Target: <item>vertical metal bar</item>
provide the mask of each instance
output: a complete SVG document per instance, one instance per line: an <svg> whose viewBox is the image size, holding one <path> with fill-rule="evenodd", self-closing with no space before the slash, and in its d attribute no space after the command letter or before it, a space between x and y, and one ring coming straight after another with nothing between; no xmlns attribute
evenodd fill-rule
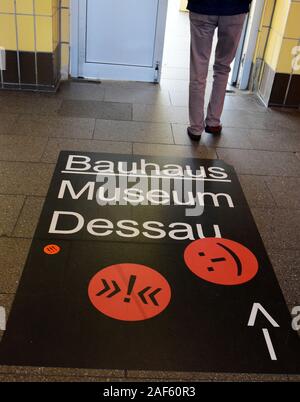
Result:
<svg viewBox="0 0 300 402"><path fill-rule="evenodd" d="M53 53L56 52L56 55L57 59L55 60L56 64L55 69L56 67L57 72L56 81L56 86L59 81L60 81L61 77L61 55L62 47L61 43L62 27L61 14L62 8L61 0L58 1L58 6L56 10L57 16L57 26L55 27L57 35L58 35L56 48L53 47ZM54 21L51 22L54 23Z"/></svg>
<svg viewBox="0 0 300 402"><path fill-rule="evenodd" d="M4 87L4 77L3 72L6 68L6 50L5 48L0 46L0 74L1 84L2 90Z"/></svg>
<svg viewBox="0 0 300 402"><path fill-rule="evenodd" d="M285 97L283 103L283 105L286 105L287 100L290 88L293 75L293 72L290 73L292 74L290 74L288 83L287 88L285 93Z"/></svg>
<svg viewBox="0 0 300 402"><path fill-rule="evenodd" d="M17 11L16 0L14 0L14 14L15 18L16 34L16 48L17 58L18 74L19 86L21 90L21 79L20 62L19 48L18 31L17 13Z"/></svg>
<svg viewBox="0 0 300 402"><path fill-rule="evenodd" d="M18 26L17 9L16 0L14 0L14 5L15 19L16 37L16 50L17 60L18 76L18 80L19 86L21 89L21 77L20 58L20 53L19 42L18 31L19 33Z"/></svg>
<svg viewBox="0 0 300 402"><path fill-rule="evenodd" d="M36 4L35 0L31 0L33 1L33 9L34 27L34 47L35 65L35 85L38 86L38 72L37 55L37 39L36 35L37 31L36 26Z"/></svg>
<svg viewBox="0 0 300 402"><path fill-rule="evenodd" d="M2 89L4 88L4 80L3 75L2 64L0 70L1 85ZM5 53L5 50L4 51ZM1 56L2 58L2 55Z"/></svg>

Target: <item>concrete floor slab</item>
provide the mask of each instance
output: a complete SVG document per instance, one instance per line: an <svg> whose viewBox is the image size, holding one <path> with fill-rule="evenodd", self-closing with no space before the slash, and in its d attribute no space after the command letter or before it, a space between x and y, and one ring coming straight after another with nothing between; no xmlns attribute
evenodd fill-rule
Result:
<svg viewBox="0 0 300 402"><path fill-rule="evenodd" d="M132 147L131 143L127 142L99 141L93 140L89 140L53 139L49 139L49 140L42 158L42 161L48 163L56 163L59 153L64 150L73 151L100 152L113 153L128 154L132 154Z"/></svg>
<svg viewBox="0 0 300 402"><path fill-rule="evenodd" d="M103 119L110 120L132 120L132 106L130 103L104 102L80 100L63 100L59 113L60 116L69 117L82 117Z"/></svg>
<svg viewBox="0 0 300 402"><path fill-rule="evenodd" d="M18 217L23 206L25 196L0 195L0 208L1 212L0 217L0 236L10 236L16 224Z"/></svg>
<svg viewBox="0 0 300 402"><path fill-rule="evenodd" d="M133 142L138 142L170 144L174 143L173 139L171 125L167 123L152 123L136 122L132 121L128 122L123 122L108 120L97 120L95 129L94 138L100 140L120 141Z"/></svg>

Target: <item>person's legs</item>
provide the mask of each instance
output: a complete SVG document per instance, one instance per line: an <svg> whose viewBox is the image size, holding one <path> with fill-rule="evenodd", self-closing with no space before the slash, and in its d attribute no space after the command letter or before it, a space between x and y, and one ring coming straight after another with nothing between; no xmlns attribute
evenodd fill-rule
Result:
<svg viewBox="0 0 300 402"><path fill-rule="evenodd" d="M200 135L204 129L204 100L207 76L214 32L217 25L218 17L199 14L190 12L191 39L191 50L190 73L189 111L190 119L190 123L189 132L198 135Z"/></svg>
<svg viewBox="0 0 300 402"><path fill-rule="evenodd" d="M229 74L231 70L230 66L235 56L240 39L246 14L238 14L240 15L226 16L220 16L218 24L218 42L215 55L214 74L214 79L212 92L208 108L206 122L205 120L206 126L212 127L216 127L220 126L220 120L223 109Z"/></svg>

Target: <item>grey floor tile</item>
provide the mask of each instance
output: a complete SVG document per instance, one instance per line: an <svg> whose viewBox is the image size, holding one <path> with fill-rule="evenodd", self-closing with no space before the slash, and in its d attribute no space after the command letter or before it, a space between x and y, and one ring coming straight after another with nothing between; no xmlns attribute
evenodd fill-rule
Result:
<svg viewBox="0 0 300 402"><path fill-rule="evenodd" d="M276 205L271 193L265 182L264 178L260 176L248 175L239 175L239 179L243 190L248 202L250 206L257 207L265 207L270 208Z"/></svg>
<svg viewBox="0 0 300 402"><path fill-rule="evenodd" d="M59 111L59 115L67 117L85 117L102 119L111 120L132 120L132 104L128 103L118 103L108 102L92 101L70 100L63 100L61 108Z"/></svg>
<svg viewBox="0 0 300 402"><path fill-rule="evenodd" d="M173 139L171 125L168 123L160 123L128 122L123 121L123 122L107 120L97 120L94 136L95 139L103 140L120 141L158 143L173 144Z"/></svg>
<svg viewBox="0 0 300 402"><path fill-rule="evenodd" d="M190 76L189 68L175 67L164 66L162 72L162 79L181 80L185 80L185 81L189 80L189 74Z"/></svg>
<svg viewBox="0 0 300 402"><path fill-rule="evenodd" d="M0 160L5 161L35 162L40 160L44 150L47 143L47 138L40 138L28 136L25 137L9 135L0 135Z"/></svg>
<svg viewBox="0 0 300 402"><path fill-rule="evenodd" d="M42 368L37 367L19 366L1 366L0 364L0 373L3 377L1 378L4 378L7 374L8 378L7 376L8 379L11 375L20 376L26 376L37 375L37 376L41 375Z"/></svg>
<svg viewBox="0 0 300 402"><path fill-rule="evenodd" d="M187 91L189 88L189 80L185 80L167 79L162 79L160 83L160 87L164 90L172 90ZM185 68L188 66L184 65L180 65L182 66L171 66L174 67Z"/></svg>
<svg viewBox="0 0 300 402"><path fill-rule="evenodd" d="M214 150L209 148L204 147L199 145L197 146L192 145L190 146L168 145L153 144L149 144L135 143L133 146L133 153L139 155L171 156L200 158L211 159L216 159L216 154Z"/></svg>
<svg viewBox="0 0 300 402"><path fill-rule="evenodd" d="M34 234L37 225L42 209L44 202L44 198L34 197L27 197L16 225L12 235L13 237L32 238Z"/></svg>
<svg viewBox="0 0 300 402"><path fill-rule="evenodd" d="M9 133L10 132L13 125L17 119L18 115L10 114L5 114L1 113L0 116L0 135Z"/></svg>
<svg viewBox="0 0 300 402"><path fill-rule="evenodd" d="M270 257L271 261L282 290L286 301L289 305L293 306L300 305L300 250L279 250L273 249L268 252Z"/></svg>
<svg viewBox="0 0 300 402"><path fill-rule="evenodd" d="M285 129L281 129L280 131L262 130L250 130L250 139L251 143L255 149L267 150L276 151L282 151L293 152L300 151L300 142L299 137L300 127L298 132L292 131Z"/></svg>
<svg viewBox="0 0 300 402"><path fill-rule="evenodd" d="M300 178L275 177L265 177L265 181L273 196L276 202L277 206L285 208L300 208Z"/></svg>
<svg viewBox="0 0 300 402"><path fill-rule="evenodd" d="M94 82L77 82L67 81L61 83L57 96L61 97L65 99L80 100L84 100L103 101L105 94L105 89L100 83Z"/></svg>
<svg viewBox="0 0 300 402"><path fill-rule="evenodd" d="M286 249L293 249L300 250L300 210L290 210L275 208L251 208L260 233L264 241L266 248L275 250Z"/></svg>
<svg viewBox="0 0 300 402"><path fill-rule="evenodd" d="M44 383L59 382L69 382L73 383L82 382L100 382L99 378L95 377L74 377L52 376L45 376L37 375L29 374L31 375L13 374L2 374L4 375L0 375L0 382L40 382ZM106 380L109 381L109 379Z"/></svg>
<svg viewBox="0 0 300 402"><path fill-rule="evenodd" d="M178 381L234 381L238 382L249 381L287 381L287 375L248 374L241 374L213 373L189 372L179 372L157 371L128 371L128 378L139 378L158 379L162 379Z"/></svg>
<svg viewBox="0 0 300 402"><path fill-rule="evenodd" d="M166 47L165 50L164 54L165 62L173 67L182 68L187 68L189 67L190 53L188 48L187 45L185 49L180 49L175 47L171 48Z"/></svg>
<svg viewBox="0 0 300 402"><path fill-rule="evenodd" d="M135 104L133 107L133 120L137 121L152 122L160 122L179 123L188 124L188 109L183 107L167 106L152 105L148 105Z"/></svg>
<svg viewBox="0 0 300 402"><path fill-rule="evenodd" d="M283 121L275 116L273 117L270 113L249 111L247 110L224 110L221 119L223 125L228 127L247 128L266 130L276 131L277 130L287 130L287 122Z"/></svg>
<svg viewBox="0 0 300 402"><path fill-rule="evenodd" d="M167 90L161 90L158 85L154 86L152 85L148 87L144 87L133 89L135 90L120 87L119 88L114 87L105 89L105 96L104 100L108 102L122 102L122 103L147 104L170 105L170 99L169 94Z"/></svg>
<svg viewBox="0 0 300 402"><path fill-rule="evenodd" d="M183 89L170 88L169 91L171 103L174 106L188 107L189 103L189 88ZM212 88L212 83L208 81L206 88L204 100L204 107L207 108L210 99Z"/></svg>
<svg viewBox="0 0 300 402"><path fill-rule="evenodd" d="M51 115L56 114L59 109L61 105L62 100L54 94L50 95L35 93L24 93L6 92L5 95L0 97L0 107L1 113L5 113L40 114Z"/></svg>
<svg viewBox="0 0 300 402"><path fill-rule="evenodd" d="M244 95L246 94L236 94L234 95L225 97L224 108L224 110L226 110L252 112L268 113L268 108L267 108L261 103L258 100L254 95L250 94Z"/></svg>
<svg viewBox="0 0 300 402"><path fill-rule="evenodd" d="M104 90L115 88L120 88L127 89L133 91L140 91L143 89L147 90L148 88L152 88L157 86L157 84L145 82L133 81L128 81L108 80L101 80L101 86L106 89Z"/></svg>
<svg viewBox="0 0 300 402"><path fill-rule="evenodd" d="M95 140L89 140L67 139L50 139L47 146L43 156L42 161L48 163L56 163L58 156L61 151L77 151L96 152L113 153L128 154L132 154L132 144L128 142L99 141Z"/></svg>
<svg viewBox="0 0 300 402"><path fill-rule="evenodd" d="M189 86L184 85L186 86L182 88L178 87L170 87L169 90L170 97L171 103L172 105L177 106L188 107L189 101ZM207 107L210 97L212 89L212 82L207 82L205 94L205 106Z"/></svg>
<svg viewBox="0 0 300 402"><path fill-rule="evenodd" d="M300 382L300 375L289 375L288 378L289 381L292 382Z"/></svg>
<svg viewBox="0 0 300 402"><path fill-rule="evenodd" d="M75 377L73 376L80 377L87 377L108 378L112 378L116 377L121 378L125 378L125 370L120 370L88 369L66 368L52 368L46 367L48 368L41 368L41 373L46 376L54 376Z"/></svg>
<svg viewBox="0 0 300 402"><path fill-rule="evenodd" d="M188 89L184 90L172 89L173 88L169 89L169 90L171 105L180 107L184 107L187 108L189 104L189 91ZM205 95L205 109L208 106L210 97L211 89L211 85L209 84L208 83Z"/></svg>
<svg viewBox="0 0 300 402"><path fill-rule="evenodd" d="M233 128L224 127L221 135L216 136L203 132L200 143L208 147L217 148L217 147L224 148L229 148L252 149L253 147L249 138L249 130L245 129ZM188 125L172 124L173 133L176 144L187 145L191 143L186 131Z"/></svg>
<svg viewBox="0 0 300 402"><path fill-rule="evenodd" d="M299 110L282 108L269 108L270 114L271 112L271 117L277 121L281 121L281 122L287 130L288 129L299 132L300 128L300 114Z"/></svg>
<svg viewBox="0 0 300 402"><path fill-rule="evenodd" d="M45 196L47 192L54 169L54 165L37 163L9 162L0 162L0 175L1 191L3 194L18 195L28 195Z"/></svg>
<svg viewBox="0 0 300 402"><path fill-rule="evenodd" d="M300 177L300 160L296 158L295 154L284 152L277 152L253 150L247 150L223 148L217 148L217 153L220 159L234 166L238 173L243 174L285 176Z"/></svg>
<svg viewBox="0 0 300 402"><path fill-rule="evenodd" d="M0 238L0 294L7 293L16 293L17 288L26 259L29 250L30 242L31 241L24 239Z"/></svg>
<svg viewBox="0 0 300 402"><path fill-rule="evenodd" d="M21 210L24 202L24 197L20 196L0 195L0 212L1 210L0 219L0 236L10 236L14 228Z"/></svg>
<svg viewBox="0 0 300 402"><path fill-rule="evenodd" d="M213 146L223 148L249 149L254 149L253 145L251 144L249 132L247 129L242 129L230 127L223 127L221 136L214 136L210 134L204 133L202 141L208 146Z"/></svg>
<svg viewBox="0 0 300 402"><path fill-rule="evenodd" d="M189 94L188 90L181 91L172 89L169 90L171 104L174 106L181 107L188 107L189 101Z"/></svg>
<svg viewBox="0 0 300 402"><path fill-rule="evenodd" d="M42 381L42 378L44 377L39 376L19 374L0 374L0 383L5 383L26 382L30 383L31 382L47 382L47 380Z"/></svg>
<svg viewBox="0 0 300 402"><path fill-rule="evenodd" d="M289 112L291 113L286 114L285 116L290 123L286 125L288 126L298 132L299 132L300 126L300 112L299 108L296 110L293 109Z"/></svg>
<svg viewBox="0 0 300 402"><path fill-rule="evenodd" d="M74 117L76 118L67 117L32 115L21 115L12 127L11 134L23 136L51 137L74 138L79 138L88 139L92 138L95 125L95 119L84 118Z"/></svg>
<svg viewBox="0 0 300 402"><path fill-rule="evenodd" d="M141 378L132 377L124 379L124 382L129 382L129 383L133 382L138 383L146 383L151 382L158 383L173 382L172 378L171 380L167 379L147 378ZM176 382L181 382L184 380L176 380Z"/></svg>

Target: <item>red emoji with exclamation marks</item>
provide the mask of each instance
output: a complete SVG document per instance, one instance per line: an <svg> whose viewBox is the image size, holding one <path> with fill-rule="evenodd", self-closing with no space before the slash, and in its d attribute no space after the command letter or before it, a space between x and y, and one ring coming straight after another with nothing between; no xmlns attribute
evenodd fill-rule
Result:
<svg viewBox="0 0 300 402"><path fill-rule="evenodd" d="M107 267L96 273L89 283L88 294L91 302L96 309L107 316L118 320L129 321L140 321L149 319L158 315L166 309L171 299L171 289L169 284L165 278L159 273L151 268L139 264L123 263Z"/></svg>
<svg viewBox="0 0 300 402"><path fill-rule="evenodd" d="M240 285L249 281L256 276L259 267L258 262L254 254L247 248L241 244L231 240L220 238L207 238L194 241L185 249L184 255L184 259L187 266L194 274L208 282L221 285Z"/></svg>

